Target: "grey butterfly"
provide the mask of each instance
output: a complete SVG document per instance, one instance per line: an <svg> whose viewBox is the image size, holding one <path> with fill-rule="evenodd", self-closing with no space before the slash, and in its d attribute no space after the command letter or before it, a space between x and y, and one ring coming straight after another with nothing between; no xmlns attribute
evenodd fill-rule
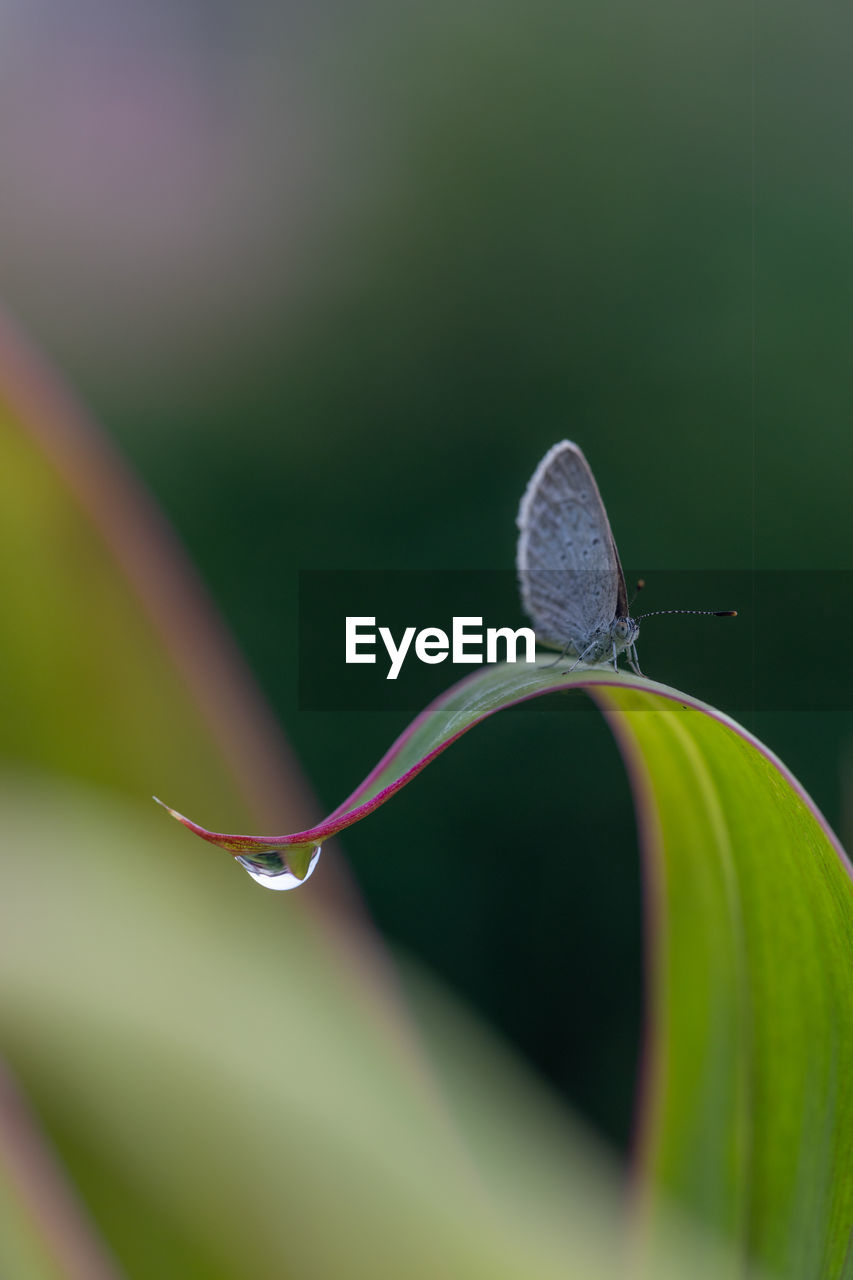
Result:
<svg viewBox="0 0 853 1280"><path fill-rule="evenodd" d="M608 660L618 669L618 656L625 650L632 669L640 675L636 647L640 624L629 615L625 578L607 516L594 476L580 448L566 439L552 447L538 465L521 500L517 522L520 532L517 551L517 564L523 607L534 623L537 639L543 644L574 656L577 662L593 664Z"/></svg>

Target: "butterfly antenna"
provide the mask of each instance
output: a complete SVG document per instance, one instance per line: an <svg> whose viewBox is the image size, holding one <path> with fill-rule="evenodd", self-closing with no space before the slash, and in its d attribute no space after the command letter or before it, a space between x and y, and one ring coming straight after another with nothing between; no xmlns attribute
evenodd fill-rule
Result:
<svg viewBox="0 0 853 1280"><path fill-rule="evenodd" d="M629 603L629 611L641 590L646 586L645 579L639 578L636 583L634 593Z"/></svg>
<svg viewBox="0 0 853 1280"><path fill-rule="evenodd" d="M715 611L691 609L668 609L664 610L655 611L636 616L636 620L638 620L652 616L659 616L665 614L699 614L708 616L727 617L737 617L737 610L719 611Z"/></svg>

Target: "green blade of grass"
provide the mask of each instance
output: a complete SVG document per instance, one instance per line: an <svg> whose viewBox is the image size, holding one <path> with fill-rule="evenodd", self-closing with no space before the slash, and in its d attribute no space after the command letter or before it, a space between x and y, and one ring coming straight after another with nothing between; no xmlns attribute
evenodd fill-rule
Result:
<svg viewBox="0 0 853 1280"><path fill-rule="evenodd" d="M664 1197L673 1197L734 1249L733 1276L748 1259L794 1280L836 1280L844 1264L853 1216L853 1013L853 889L847 858L813 802L773 754L730 718L676 690L630 675L599 669L562 674L549 662L538 667L506 666L487 669L451 688L416 719L354 793L328 819L309 830L282 836L256 837L211 832L174 814L202 838L237 852L315 844L373 812L462 734L487 717L535 696L585 689L599 703L617 736L632 777L646 867L649 1011L637 1164L646 1225L653 1227Z"/></svg>
<svg viewBox="0 0 853 1280"><path fill-rule="evenodd" d="M612 688L595 691L627 757L640 815L646 870L649 1012L639 1168L653 1216L656 1193L670 1192L746 1255L793 1280L834 1280L842 1273L853 1221L853 971L853 889L849 862L816 807L776 757L727 718L685 701L655 699L646 691Z"/></svg>

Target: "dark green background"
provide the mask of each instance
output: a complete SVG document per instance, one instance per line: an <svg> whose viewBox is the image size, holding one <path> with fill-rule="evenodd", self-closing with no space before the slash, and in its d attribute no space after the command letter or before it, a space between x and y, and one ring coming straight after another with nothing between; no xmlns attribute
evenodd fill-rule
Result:
<svg viewBox="0 0 853 1280"><path fill-rule="evenodd" d="M39 14L15 18L27 38L5 84L6 301L58 364L156 494L192 554L329 810L353 788L408 720L403 713L298 711L296 589L298 569L505 569L513 563L517 500L540 455L563 435L579 441L595 470L624 560L651 580L667 571L850 570L851 393L853 169L849 160L849 12L839 5L625 3L383 5L147 7L148 17L84 6L56 32ZM379 927L489 1017L609 1137L624 1143L629 1131L641 1002L640 893L634 820L622 763L598 714L563 715L545 703L497 717L465 738L393 802L341 842ZM788 709L785 672L810 667L830 686L849 658L847 601L817 623L795 598L772 627L663 618L645 627L640 649L647 673L707 695L695 655L713 668L719 626L749 626L754 660L777 681L776 710L751 711L716 695L785 759L843 834L850 781L850 705L817 712ZM728 602L659 598L648 608Z"/></svg>

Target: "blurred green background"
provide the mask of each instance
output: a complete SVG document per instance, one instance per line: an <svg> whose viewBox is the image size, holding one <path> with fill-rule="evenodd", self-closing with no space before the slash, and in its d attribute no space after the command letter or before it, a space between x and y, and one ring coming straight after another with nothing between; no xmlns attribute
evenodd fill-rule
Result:
<svg viewBox="0 0 853 1280"><path fill-rule="evenodd" d="M5 299L151 488L191 553L327 810L348 794L406 723L407 714L301 712L297 695L296 575L299 569L506 568L513 563L517 499L542 452L563 435L580 442L598 477L624 561L651 579L666 570L850 569L851 219L849 14L836 6L534 3L332 4L58 4L7 4L0 28L0 101ZM641 1011L640 885L633 813L618 752L597 713L564 716L544 703L485 723L341 844L374 919L389 942L433 971L507 1037L616 1146L628 1142ZM721 703L768 742L802 781L843 836L851 712L786 711L783 692L773 713ZM715 625L665 619L645 628L640 650L647 673L703 696L692 655L680 658L672 630L715 662ZM748 633L758 662L804 665L847 662L844 628L816 634L792 598L786 628ZM727 601L663 598L644 607L725 607ZM657 632L669 628L666 670L655 660ZM200 822L228 827L228 814L192 813Z"/></svg>

